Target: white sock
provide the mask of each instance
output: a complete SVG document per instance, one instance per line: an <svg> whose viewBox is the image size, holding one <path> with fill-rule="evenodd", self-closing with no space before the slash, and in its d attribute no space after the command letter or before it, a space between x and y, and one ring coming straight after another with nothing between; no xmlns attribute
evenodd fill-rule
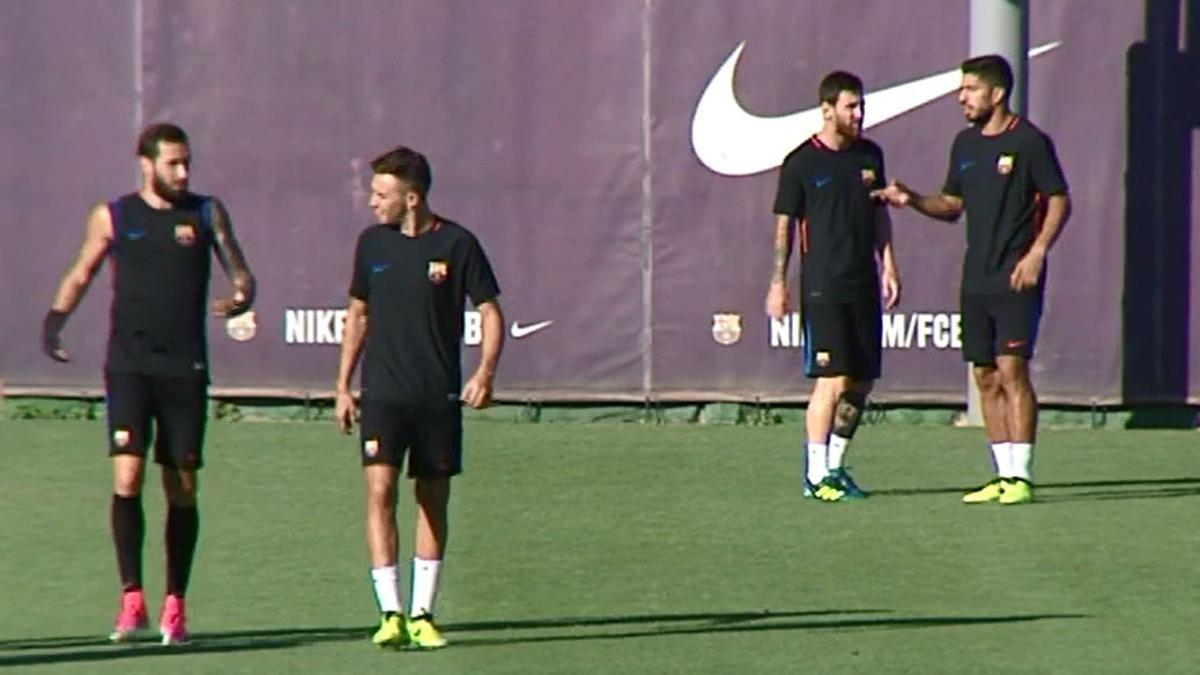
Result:
<svg viewBox="0 0 1200 675"><path fill-rule="evenodd" d="M998 477L1011 477L1011 444L1007 442L994 443L991 443L991 449Z"/></svg>
<svg viewBox="0 0 1200 675"><path fill-rule="evenodd" d="M1033 443L1019 443L1015 442L1010 444L1011 450L1010 477L1017 477L1032 483Z"/></svg>
<svg viewBox="0 0 1200 675"><path fill-rule="evenodd" d="M850 439L842 437L835 433L830 436L828 447L828 459L827 463L828 469L833 470L842 468L844 455L847 449Z"/></svg>
<svg viewBox="0 0 1200 675"><path fill-rule="evenodd" d="M828 448L827 444L809 442L807 445L807 457L806 476L809 483L813 485L819 484L828 474Z"/></svg>
<svg viewBox="0 0 1200 675"><path fill-rule="evenodd" d="M438 588L441 560L423 559L414 557L412 561L412 586L410 612L409 616L433 615L434 605Z"/></svg>
<svg viewBox="0 0 1200 675"><path fill-rule="evenodd" d="M401 612L401 604L398 586L398 574L396 565L377 567L371 569L371 575L374 587L376 599L381 612Z"/></svg>

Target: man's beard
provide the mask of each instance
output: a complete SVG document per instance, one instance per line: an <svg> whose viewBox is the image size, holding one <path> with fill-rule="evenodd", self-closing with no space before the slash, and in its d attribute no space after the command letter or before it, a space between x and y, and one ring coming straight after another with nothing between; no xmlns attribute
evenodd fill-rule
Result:
<svg viewBox="0 0 1200 675"><path fill-rule="evenodd" d="M839 122L835 124L836 131L845 138L852 139L858 138L860 136L862 127L860 122L858 125L852 123L844 124Z"/></svg>
<svg viewBox="0 0 1200 675"><path fill-rule="evenodd" d="M976 108L974 115L968 114L966 115L969 123L976 126L981 126L987 123L992 116L993 108Z"/></svg>
<svg viewBox="0 0 1200 675"><path fill-rule="evenodd" d="M177 189L173 187L156 174L152 180L152 189L157 195L166 201L172 203L177 203L183 199L187 192L186 182L182 189Z"/></svg>

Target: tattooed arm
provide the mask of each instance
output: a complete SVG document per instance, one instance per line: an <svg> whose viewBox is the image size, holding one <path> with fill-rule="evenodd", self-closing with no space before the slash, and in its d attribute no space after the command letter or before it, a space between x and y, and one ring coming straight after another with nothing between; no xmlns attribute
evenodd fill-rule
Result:
<svg viewBox="0 0 1200 675"><path fill-rule="evenodd" d="M794 233L791 216L776 214L774 234L772 275L766 302L766 311L770 317L781 320L788 310L787 283L787 270L793 245Z"/></svg>
<svg viewBox="0 0 1200 675"><path fill-rule="evenodd" d="M211 224L214 235L214 245L216 254L221 265L233 285L233 295L229 298L219 298L213 301L213 311L216 316L235 316L249 310L254 300L256 286L255 281L234 234L228 212L220 201L214 198L212 202Z"/></svg>

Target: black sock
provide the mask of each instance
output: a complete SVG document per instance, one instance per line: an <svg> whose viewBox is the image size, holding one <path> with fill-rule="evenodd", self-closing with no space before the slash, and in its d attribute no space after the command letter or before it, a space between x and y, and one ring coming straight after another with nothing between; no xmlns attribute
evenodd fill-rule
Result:
<svg viewBox="0 0 1200 675"><path fill-rule="evenodd" d="M140 590L142 585L142 549L145 525L140 495L127 497L114 494L111 502L110 518L120 577L124 591Z"/></svg>
<svg viewBox="0 0 1200 675"><path fill-rule="evenodd" d="M179 506L169 504L166 526L167 578L167 594L182 597L186 594L193 559L198 537L199 518L197 506Z"/></svg>

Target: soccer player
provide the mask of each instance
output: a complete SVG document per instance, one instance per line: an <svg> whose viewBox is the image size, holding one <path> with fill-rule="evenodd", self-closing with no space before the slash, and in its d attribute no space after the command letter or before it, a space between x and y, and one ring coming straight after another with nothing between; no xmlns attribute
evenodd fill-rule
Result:
<svg viewBox="0 0 1200 675"><path fill-rule="evenodd" d="M461 472L462 437L461 404L480 409L490 404L494 375L503 344L504 320L497 298L500 293L492 268L478 240L466 228L431 212L427 199L432 173L426 157L408 147L398 147L373 160L369 203L378 222L358 235L336 386L336 420L341 430L349 434L358 411L351 390L352 375L365 345L361 389L361 459L365 472L367 538L375 596L382 616L372 642L381 647L434 650L447 644L433 620L440 568L448 535L447 512L451 477ZM407 456L407 475L413 479L417 511L408 616L403 614L398 583L396 509L398 473ZM481 358L477 369L463 387L460 360L465 298L469 297L482 316Z"/></svg>
<svg viewBox="0 0 1200 675"><path fill-rule="evenodd" d="M885 184L883 150L860 135L864 109L862 80L848 72L836 71L824 76L818 89L823 121L821 130L790 153L782 163L775 203L774 266L766 301L766 313L778 320L788 312L786 275L794 237L793 220L799 220L801 264L801 308L806 376L816 379L806 413L807 441L804 495L829 503L868 496L855 484L844 463L846 449L855 433L869 393L881 367L881 291L888 310L899 302L900 286L887 210L870 195Z"/></svg>
<svg viewBox="0 0 1200 675"><path fill-rule="evenodd" d="M967 503L1022 504L1033 500L1032 462L1037 420L1037 399L1029 377L1028 361L1033 355L1043 303L1047 254L1070 214L1068 187L1049 136L1010 110L1008 103L1013 84L1012 68L1001 56L989 55L964 60L958 100L970 125L954 138L945 185L939 194L921 195L898 180L879 193L895 206L908 206L929 217L954 222L965 209L967 243L960 294L964 359L972 364L997 477L962 498Z"/></svg>
<svg viewBox="0 0 1200 675"><path fill-rule="evenodd" d="M184 601L198 538L197 473L201 466L209 377L205 316L213 253L232 282L232 297L214 300L212 308L216 316L232 316L250 309L256 285L233 233L229 214L218 199L189 192L191 157L187 135L177 126L160 122L144 129L136 142L142 181L139 191L94 206L89 213L83 243L76 260L62 280L43 325L43 351L60 363L70 358L59 337L69 315L76 308L107 257L111 260L114 292L104 374L110 454L114 473L111 524L122 590L121 607L110 640L124 641L150 626L142 584L142 548L145 524L141 496L147 450L153 441L155 462L162 466L162 483L168 504L165 529L167 582L160 623L162 644L184 643L188 639Z"/></svg>

